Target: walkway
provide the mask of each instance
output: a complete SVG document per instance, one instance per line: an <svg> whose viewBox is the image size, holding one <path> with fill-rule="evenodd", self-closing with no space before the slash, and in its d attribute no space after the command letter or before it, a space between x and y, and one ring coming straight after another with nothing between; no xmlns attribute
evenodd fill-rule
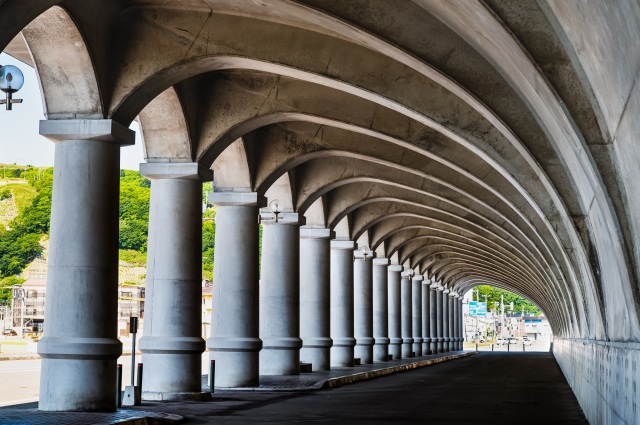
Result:
<svg viewBox="0 0 640 425"><path fill-rule="evenodd" d="M487 352L458 360L332 389L300 392L246 391L216 391L213 403L179 402L148 403L142 408L178 414L185 417L188 424L247 424L258 423L281 424L425 424L542 424L588 424L579 406L551 353L495 353Z"/></svg>

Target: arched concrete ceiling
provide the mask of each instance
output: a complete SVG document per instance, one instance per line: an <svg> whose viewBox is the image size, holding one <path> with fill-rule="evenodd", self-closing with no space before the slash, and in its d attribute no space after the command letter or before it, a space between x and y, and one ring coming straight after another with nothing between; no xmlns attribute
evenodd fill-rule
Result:
<svg viewBox="0 0 640 425"><path fill-rule="evenodd" d="M139 116L148 161L198 161L214 169L218 190L253 190L284 197L289 209L307 215L307 224L333 227L341 237L367 240L375 251L439 280L461 293L478 284L490 283L530 297L550 316L555 332L568 336L628 339L640 334L638 319L640 243L640 198L631 193L638 149L614 143L621 105L608 99L597 78L593 57L609 40L580 44L586 36L572 16L587 16L601 26L613 21L606 13L600 23L587 5L561 1L437 0L398 1L376 0L331 1L321 0L211 0L170 2L154 0L95 1L90 8L81 0L0 2L0 46L6 46L21 30L39 74L49 119L107 117L126 124ZM628 0L620 4L630 16L640 16L638 3ZM631 79L610 72L625 83ZM78 95L76 106L68 98Z"/></svg>

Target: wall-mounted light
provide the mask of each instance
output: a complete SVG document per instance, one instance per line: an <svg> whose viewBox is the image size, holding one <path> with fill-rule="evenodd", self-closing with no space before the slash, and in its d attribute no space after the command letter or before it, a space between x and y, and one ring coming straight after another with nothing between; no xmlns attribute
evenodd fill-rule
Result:
<svg viewBox="0 0 640 425"><path fill-rule="evenodd" d="M373 257L373 252L369 247L368 245L363 245L359 250L362 255L365 262L367 261L367 258ZM354 262L356 258L354 254Z"/></svg>
<svg viewBox="0 0 640 425"><path fill-rule="evenodd" d="M0 100L0 104L6 104L6 110L12 110L12 104L17 103L22 103L23 99L12 99L13 94L21 89L24 83L24 77L19 68L11 65L6 65L4 66L0 66L0 90L6 93L6 98Z"/></svg>
<svg viewBox="0 0 640 425"><path fill-rule="evenodd" d="M283 207L282 203L279 199L275 199L270 202L269 201L268 207L270 211L274 214L273 218L259 216L259 223L263 221L267 221L274 220L276 224L277 222L278 224L279 214L282 213Z"/></svg>

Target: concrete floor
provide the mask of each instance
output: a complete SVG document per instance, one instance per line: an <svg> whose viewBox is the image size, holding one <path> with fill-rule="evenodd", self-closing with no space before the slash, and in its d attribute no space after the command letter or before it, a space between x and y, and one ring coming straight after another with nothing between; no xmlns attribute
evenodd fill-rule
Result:
<svg viewBox="0 0 640 425"><path fill-rule="evenodd" d="M486 352L475 356L329 390L298 392L267 392L233 391L217 392L213 403L169 402L145 404L144 410L156 410L185 416L187 424L243 424L258 423L281 424L313 423L350 424L411 424L415 423L444 424L587 424L583 413L552 355L547 353L496 353Z"/></svg>

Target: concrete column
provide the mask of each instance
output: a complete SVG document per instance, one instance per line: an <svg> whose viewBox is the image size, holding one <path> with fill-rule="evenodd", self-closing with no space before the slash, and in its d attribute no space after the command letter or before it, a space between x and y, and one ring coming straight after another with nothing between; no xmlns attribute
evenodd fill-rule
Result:
<svg viewBox="0 0 640 425"><path fill-rule="evenodd" d="M217 206L216 217L216 251L214 259L214 281L212 301L212 317L211 336L207 342L211 360L216 360L216 370L215 385L219 387L246 387L257 386L259 382L259 352L263 346L259 336L259 326L258 237L258 208L266 205L266 198L256 193L215 192L210 194L209 201Z"/></svg>
<svg viewBox="0 0 640 425"><path fill-rule="evenodd" d="M312 364L313 371L330 370L330 349L333 343L330 337L330 240L335 234L329 229L301 227L300 232L300 336L303 342L302 348L300 352L300 361Z"/></svg>
<svg viewBox="0 0 640 425"><path fill-rule="evenodd" d="M431 354L430 345L431 340L430 333L430 311L429 307L430 297L430 292L429 288L430 284L430 280L425 278L422 283L421 287L422 297L421 301L422 301L421 307L422 313L422 336L423 340L422 345L422 354L425 355Z"/></svg>
<svg viewBox="0 0 640 425"><path fill-rule="evenodd" d="M373 333L375 342L374 347L374 361L387 361L389 352L388 311L388 271L389 259L385 258L376 258L373 262Z"/></svg>
<svg viewBox="0 0 640 425"><path fill-rule="evenodd" d="M213 172L195 163L145 163L140 165L140 173L151 180L151 191L149 219L144 335L139 342L144 364L143 395L144 400L165 400L210 397L210 393L201 393L201 355L205 348L205 342L201 335L202 306L201 295L202 265L201 257L202 243L202 182L212 180Z"/></svg>
<svg viewBox="0 0 640 425"><path fill-rule="evenodd" d="M454 340L454 346L453 350L458 352L459 348L459 326L458 297L459 295L455 292L452 298L453 314L453 318L454 326L453 324Z"/></svg>
<svg viewBox="0 0 640 425"><path fill-rule="evenodd" d="M398 265L390 265L388 268L388 329L390 342L389 343L389 352L393 360L402 358L402 346L403 342L401 330L401 290L400 292L402 266Z"/></svg>
<svg viewBox="0 0 640 425"><path fill-rule="evenodd" d="M280 213L278 222L268 219L274 216L267 212L263 217L262 253L259 306L260 314L259 334L264 346L260 352L260 375L298 375L300 370L300 350L302 343L300 336L300 272L299 256L300 252L300 225L304 223L304 217L294 213Z"/></svg>
<svg viewBox="0 0 640 425"><path fill-rule="evenodd" d="M422 333L422 287L423 275L415 275L412 279L412 324L413 346L413 351L416 356L423 356L422 347L423 342Z"/></svg>
<svg viewBox="0 0 640 425"><path fill-rule="evenodd" d="M372 278L373 258L365 258L360 250L354 251L354 334L356 341L354 356L361 359L361 364L369 364L373 363L373 347L374 343L373 332L373 285Z"/></svg>
<svg viewBox="0 0 640 425"><path fill-rule="evenodd" d="M464 318L462 312L462 295L458 300L458 350L464 350Z"/></svg>
<svg viewBox="0 0 640 425"><path fill-rule="evenodd" d="M121 355L122 346L117 337L118 233L120 146L134 144L134 132L111 120L40 121L40 134L55 142L55 165L51 214L45 322L47 327L45 335L38 343L38 352L42 358L40 381L39 411L115 411L116 359Z"/></svg>
<svg viewBox="0 0 640 425"><path fill-rule="evenodd" d="M448 330L449 338L449 351L455 351L456 349L455 326L454 297L454 293L450 291L448 298L448 305L449 303L448 309L449 317L448 324L449 332Z"/></svg>
<svg viewBox="0 0 640 425"><path fill-rule="evenodd" d="M450 352L449 319L450 319L449 312L449 288L444 288L442 292L443 296L442 305L442 316L443 330L442 334L443 338L443 352Z"/></svg>
<svg viewBox="0 0 640 425"><path fill-rule="evenodd" d="M412 358L413 344L412 322L413 318L412 309L412 288L410 272L404 271L401 275L400 293L401 303L401 333L403 341L402 344L402 358Z"/></svg>
<svg viewBox="0 0 640 425"><path fill-rule="evenodd" d="M443 322L443 295L444 287L438 284L436 292L436 302L437 338L437 353L443 353L444 351Z"/></svg>
<svg viewBox="0 0 640 425"><path fill-rule="evenodd" d="M437 326L438 320L437 297L437 285L435 281L431 281L433 282L429 286L429 320L430 346L430 353L434 354L438 353L438 337Z"/></svg>
<svg viewBox="0 0 640 425"><path fill-rule="evenodd" d="M355 241L341 240L332 240L330 244L330 290L331 336L333 343L331 350L331 367L349 367L353 366L355 340L354 335L354 319L353 252L356 247Z"/></svg>

